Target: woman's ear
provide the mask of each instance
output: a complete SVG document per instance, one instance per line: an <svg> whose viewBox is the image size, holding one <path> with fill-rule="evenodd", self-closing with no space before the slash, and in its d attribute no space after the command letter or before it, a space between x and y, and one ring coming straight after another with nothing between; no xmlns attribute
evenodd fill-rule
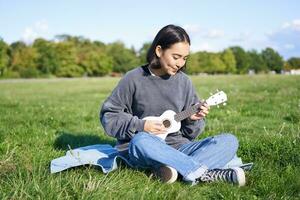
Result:
<svg viewBox="0 0 300 200"><path fill-rule="evenodd" d="M159 45L157 45L155 49L155 53L157 57L160 57L162 53L162 47Z"/></svg>

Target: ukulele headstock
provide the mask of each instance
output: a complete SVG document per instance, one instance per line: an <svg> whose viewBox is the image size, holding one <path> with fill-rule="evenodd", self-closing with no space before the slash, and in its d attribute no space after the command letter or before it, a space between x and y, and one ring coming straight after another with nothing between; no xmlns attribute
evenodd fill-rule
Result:
<svg viewBox="0 0 300 200"><path fill-rule="evenodd" d="M210 106L215 106L215 105L219 106L218 105L223 103L223 105L226 105L227 97L226 93L222 91L218 91L217 89L217 92L209 97L205 102Z"/></svg>

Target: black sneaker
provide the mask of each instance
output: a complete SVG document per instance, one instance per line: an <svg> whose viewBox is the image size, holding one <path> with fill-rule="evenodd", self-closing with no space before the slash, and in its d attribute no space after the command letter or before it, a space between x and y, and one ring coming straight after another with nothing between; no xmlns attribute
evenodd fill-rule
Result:
<svg viewBox="0 0 300 200"><path fill-rule="evenodd" d="M244 186L246 181L245 178L245 174L243 169L238 167L233 167L235 168L223 169L215 169L207 170L201 177L197 179L197 181L202 182L214 182L221 181L236 184L239 186Z"/></svg>
<svg viewBox="0 0 300 200"><path fill-rule="evenodd" d="M154 176L155 176L161 180L162 182L170 184L175 182L177 179L178 175L177 171L173 168L169 166L165 166L165 165L160 167L154 171Z"/></svg>
<svg viewBox="0 0 300 200"><path fill-rule="evenodd" d="M243 169L245 171L250 171L252 169L253 165L253 163L246 163L239 166L239 167Z"/></svg>

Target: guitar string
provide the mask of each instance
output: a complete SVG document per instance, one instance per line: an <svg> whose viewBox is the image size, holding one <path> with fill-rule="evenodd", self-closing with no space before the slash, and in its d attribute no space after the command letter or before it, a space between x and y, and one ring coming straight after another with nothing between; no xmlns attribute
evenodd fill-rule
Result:
<svg viewBox="0 0 300 200"><path fill-rule="evenodd" d="M186 110L178 113L174 116L175 121L179 122L198 112L199 109L203 103L199 102L201 103L196 104L192 106Z"/></svg>

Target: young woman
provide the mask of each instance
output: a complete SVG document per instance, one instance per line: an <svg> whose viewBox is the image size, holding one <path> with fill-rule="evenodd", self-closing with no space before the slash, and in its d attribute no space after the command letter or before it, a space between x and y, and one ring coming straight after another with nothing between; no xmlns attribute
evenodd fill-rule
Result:
<svg viewBox="0 0 300 200"><path fill-rule="evenodd" d="M163 181L169 183L176 181L177 177L177 173L181 174L183 180L195 184L201 182L225 181L230 183L234 183L240 186L245 185L245 177L244 170L239 167L230 167L230 164L239 159L236 155L238 144L236 137L230 134L223 134L197 141L193 140L203 131L205 123L204 118L209 112L209 106L204 105L199 108L199 112L182 121L180 131L168 134L165 141L155 135L166 133L166 129L162 122L158 120L143 120L148 116L160 116L165 110L172 110L177 113L184 110L197 103L199 100L191 81L186 74L182 71L186 66L186 61L189 55L190 47L190 38L184 29L178 26L173 25L169 25L162 28L156 36L147 54L147 60L148 64L136 68L126 73L112 93L103 104L100 114L100 120L107 134L117 139L117 143L116 147L122 156L126 157L127 162L133 167L145 169L152 169L157 176Z"/></svg>

